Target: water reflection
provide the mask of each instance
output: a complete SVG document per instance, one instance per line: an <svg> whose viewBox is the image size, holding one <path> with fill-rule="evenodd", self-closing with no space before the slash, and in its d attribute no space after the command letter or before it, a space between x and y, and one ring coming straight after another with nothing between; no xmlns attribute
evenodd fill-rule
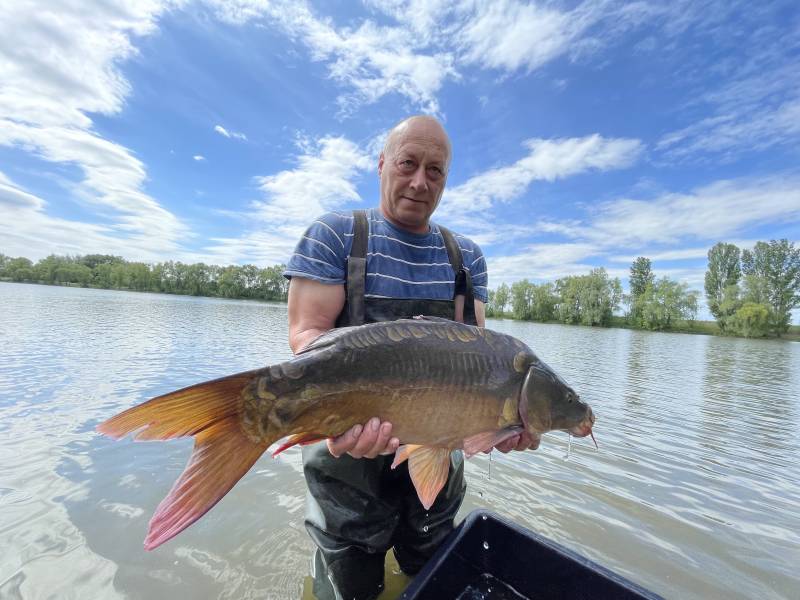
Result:
<svg viewBox="0 0 800 600"><path fill-rule="evenodd" d="M302 524L305 487L301 477L299 452L290 449L279 461L264 456L244 479L201 521L153 553L142 551L148 519L185 465L192 442L149 443L115 442L94 435L94 424L119 410L176 387L288 358L285 306L254 303L0 283L0 540L0 597L173 598L299 598L309 572L311 546ZM800 391L800 344L495 321L490 326L521 337L596 409L599 450L578 439L566 461L566 434L547 434L539 451L494 456L490 476L487 456L467 462L468 493L461 515L476 507L488 507L577 550L668 597L791 597L800 586L795 562L800 552L800 470L796 437Z"/></svg>

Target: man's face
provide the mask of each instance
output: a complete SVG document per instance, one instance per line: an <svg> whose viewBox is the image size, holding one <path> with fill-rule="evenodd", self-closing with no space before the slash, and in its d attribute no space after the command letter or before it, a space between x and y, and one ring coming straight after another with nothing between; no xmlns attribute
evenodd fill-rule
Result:
<svg viewBox="0 0 800 600"><path fill-rule="evenodd" d="M388 155L381 154L378 167L380 177L381 209L384 216L395 225L415 233L427 233L429 220L440 200L445 186L448 164L448 145L445 133L437 123L426 120L416 120L408 123L405 129L395 134L396 138L388 150Z"/></svg>

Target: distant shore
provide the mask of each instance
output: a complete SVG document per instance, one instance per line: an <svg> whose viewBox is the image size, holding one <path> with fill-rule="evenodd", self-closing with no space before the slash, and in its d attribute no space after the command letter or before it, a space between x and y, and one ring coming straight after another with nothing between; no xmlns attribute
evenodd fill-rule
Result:
<svg viewBox="0 0 800 600"><path fill-rule="evenodd" d="M748 338L722 332L715 321L695 321L690 324L683 324L670 329L650 330L628 324L623 316L612 316L610 325L606 327L593 326L599 328L617 328L656 333L679 333L733 338L800 342L800 325L790 325L789 331L779 337L773 337ZM490 318L505 319L526 322L525 320L515 319L510 313L493 314ZM561 321L549 321L545 324L564 325ZM581 324L572 324L576 326L589 327ZM538 321L526 321L530 322L540 322Z"/></svg>
<svg viewBox="0 0 800 600"><path fill-rule="evenodd" d="M677 327L652 332L697 334L746 339L742 336L731 335L721 332L715 321L695 321L690 324L683 324ZM92 289L104 289L112 291L137 292L142 292L142 290L119 288L106 288L88 285L84 286L72 283L52 284L39 281L14 281L8 278L0 278L0 283L19 283L50 286L55 287L66 287ZM217 295L198 295L169 292L144 290L145 293L150 293L177 296L188 296L268 302L286 304L286 299L260 298L254 298L250 296L233 297ZM788 332L779 337L748 338L753 339L789 341L800 342L800 325L791 325ZM618 328L642 331L651 331L641 328L635 327L627 323L624 317L614 316L608 328ZM510 313L494 314L490 318L517 320ZM558 320L544 323L564 325ZM585 325L576 324L576 326L589 327Z"/></svg>

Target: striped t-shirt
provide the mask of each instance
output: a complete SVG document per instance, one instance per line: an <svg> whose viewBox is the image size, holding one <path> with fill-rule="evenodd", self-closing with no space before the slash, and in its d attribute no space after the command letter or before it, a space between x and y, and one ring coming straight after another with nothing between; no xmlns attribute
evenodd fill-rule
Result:
<svg viewBox="0 0 800 600"><path fill-rule="evenodd" d="M421 299L449 300L453 298L455 274L449 261L444 241L437 224L430 222L430 232L423 234L415 234L397 228L385 219L378 209L368 210L369 234L367 248L366 283L365 296L376 298ZM283 274L288 278L296 276L331 284L344 284L346 279L346 261L352 247L354 222L353 215L329 212L315 220L301 238ZM471 273L475 298L487 303L488 276L485 260L479 247L466 237L453 233L461 249L464 267Z"/></svg>

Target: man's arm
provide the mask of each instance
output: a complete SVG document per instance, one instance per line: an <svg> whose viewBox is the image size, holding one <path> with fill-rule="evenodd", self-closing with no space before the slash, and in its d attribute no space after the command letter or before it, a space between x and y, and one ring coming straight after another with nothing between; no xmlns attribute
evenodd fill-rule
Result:
<svg viewBox="0 0 800 600"><path fill-rule="evenodd" d="M345 302L345 293L344 286L323 284L307 278L293 277L290 282L288 297L289 343L293 352L297 353L323 333L333 328ZM373 458L380 454L392 454L399 445L399 439L391 437L392 425L388 422L381 423L376 417L364 425L356 425L347 432L333 439L328 439L328 447L331 454L337 457L347 453L356 458Z"/></svg>

